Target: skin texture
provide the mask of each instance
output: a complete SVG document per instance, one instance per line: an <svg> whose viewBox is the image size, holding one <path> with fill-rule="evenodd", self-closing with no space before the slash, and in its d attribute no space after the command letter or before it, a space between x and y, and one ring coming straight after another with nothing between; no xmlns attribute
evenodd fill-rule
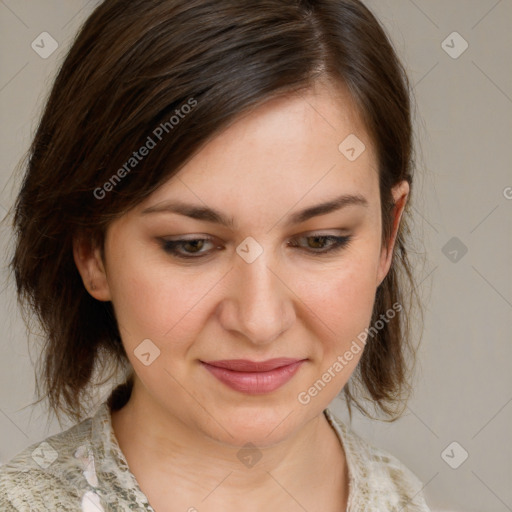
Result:
<svg viewBox="0 0 512 512"><path fill-rule="evenodd" d="M344 87L319 82L310 90L267 102L242 117L210 141L183 169L140 205L113 223L107 231L104 262L97 248L90 247L85 240L75 240L74 257L88 292L98 300L113 302L125 350L137 374L132 396L123 409L112 414L113 427L131 470L156 510L261 510L304 510L339 510L347 504L348 476L343 449L322 412L342 389L358 363L362 350L306 406L297 400L298 393L307 391L369 325L376 291L389 269L396 232L410 187L403 181L393 191L396 206L393 236L389 247L381 247L381 219L376 156L371 142ZM308 359L290 381L272 393L251 396L228 388L202 367L199 360L242 359L260 361L276 357ZM140 214L145 208L176 200L212 208L234 218L236 229L171 213ZM369 206L354 205L287 227L287 216L345 193L365 196ZM164 251L160 238L214 238L214 243L181 246L180 252L208 254L197 260L180 260ZM366 150L352 163L338 149L339 143L352 133L365 143ZM264 250L251 264L242 259L235 249L250 235ZM318 242L312 235L352 235L350 243L335 253L318 254L330 246L329 240ZM160 355L146 367L133 352L147 338L160 349ZM236 455L246 442L254 443L262 456L255 466L248 469Z"/></svg>

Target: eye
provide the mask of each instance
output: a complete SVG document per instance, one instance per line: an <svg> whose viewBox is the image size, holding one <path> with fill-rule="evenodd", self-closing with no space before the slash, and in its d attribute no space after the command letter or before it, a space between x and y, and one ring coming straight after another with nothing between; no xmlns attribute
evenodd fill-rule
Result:
<svg viewBox="0 0 512 512"><path fill-rule="evenodd" d="M187 259L199 258L205 256L208 252L202 250L207 244L214 245L212 238L195 238L193 239L185 239L169 240L161 239L161 241L164 251L178 258Z"/></svg>
<svg viewBox="0 0 512 512"><path fill-rule="evenodd" d="M316 254L322 255L324 254L338 252L349 244L352 236L341 236L317 234L302 237L298 238L307 241L306 247L300 245L298 246L309 252ZM291 243L292 246L296 247L297 243Z"/></svg>
<svg viewBox="0 0 512 512"><path fill-rule="evenodd" d="M172 240L160 239L164 251L179 259L199 259L208 256L212 251L213 246L218 249L222 249L224 247L214 243L214 239L209 237L201 238L180 239ZM295 240L307 240L306 246L299 244L295 241L289 243L288 245L299 248L312 254L323 255L329 253L331 254L339 251L348 245L353 236L340 236L317 234L307 236L299 237Z"/></svg>

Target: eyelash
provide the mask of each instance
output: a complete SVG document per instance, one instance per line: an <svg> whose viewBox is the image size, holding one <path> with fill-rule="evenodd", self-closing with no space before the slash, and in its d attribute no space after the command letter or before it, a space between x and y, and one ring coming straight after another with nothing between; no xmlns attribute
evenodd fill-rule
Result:
<svg viewBox="0 0 512 512"><path fill-rule="evenodd" d="M200 259L209 255L209 253L201 253L199 256L185 255L179 252L178 247L183 247L186 243L203 242L213 242L213 238L206 238L170 240L161 239L162 246L164 251L179 259L186 260ZM353 236L315 235L309 235L301 238L317 238L333 242L331 246L326 250L317 251L306 248L302 249L311 254L320 256L334 254L347 247Z"/></svg>

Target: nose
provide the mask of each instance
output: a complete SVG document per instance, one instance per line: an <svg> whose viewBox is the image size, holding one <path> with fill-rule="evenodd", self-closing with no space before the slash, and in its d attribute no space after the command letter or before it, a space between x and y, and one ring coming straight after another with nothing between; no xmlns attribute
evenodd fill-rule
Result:
<svg viewBox="0 0 512 512"><path fill-rule="evenodd" d="M229 275L229 281L226 286L225 296L219 306L218 315L223 328L229 331L238 333L256 345L265 345L271 343L291 327L295 319L295 312L293 306L293 292L287 287L285 279L279 274L278 266L267 258L265 250L254 262L248 263L237 255L233 268Z"/></svg>

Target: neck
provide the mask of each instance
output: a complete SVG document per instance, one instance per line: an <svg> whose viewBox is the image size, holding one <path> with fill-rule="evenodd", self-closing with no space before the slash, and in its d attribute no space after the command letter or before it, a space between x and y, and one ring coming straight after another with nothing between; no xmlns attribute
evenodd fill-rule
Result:
<svg viewBox="0 0 512 512"><path fill-rule="evenodd" d="M169 497L165 497L161 489L172 491L172 499L178 511L177 499L186 511L193 503L200 504L208 495L209 510L216 510L214 503L219 503L219 510L243 509L247 511L247 500L256 505L283 503L284 510L296 510L289 507L292 501L298 510L313 510L318 508L318 496L329 496L334 500L338 497L336 505L347 502L348 473L343 449L336 434L322 413L312 419L291 435L271 445L263 447L245 447L229 445L212 438L163 409L146 394L141 393L135 385L130 398L123 408L112 413L112 424L116 437L129 465L141 488L155 508L156 503L169 503ZM165 510L164 506L154 510Z"/></svg>

